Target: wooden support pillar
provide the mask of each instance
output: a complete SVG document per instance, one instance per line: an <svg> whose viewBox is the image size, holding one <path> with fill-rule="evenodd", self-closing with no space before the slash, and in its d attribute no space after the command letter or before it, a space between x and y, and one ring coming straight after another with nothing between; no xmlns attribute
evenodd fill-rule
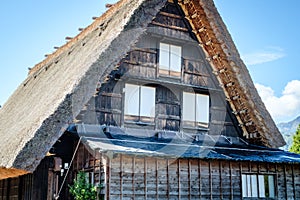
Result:
<svg viewBox="0 0 300 200"><path fill-rule="evenodd" d="M120 176L120 200L124 199L123 198L123 156L124 155L120 154L120 174L119 172Z"/></svg>
<svg viewBox="0 0 300 200"><path fill-rule="evenodd" d="M145 200L147 199L147 161L145 156L144 161L144 188Z"/></svg>

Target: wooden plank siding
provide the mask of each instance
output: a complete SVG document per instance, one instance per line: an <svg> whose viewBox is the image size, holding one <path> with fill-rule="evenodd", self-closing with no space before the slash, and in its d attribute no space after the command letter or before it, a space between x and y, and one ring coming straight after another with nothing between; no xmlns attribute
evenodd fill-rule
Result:
<svg viewBox="0 0 300 200"><path fill-rule="evenodd" d="M116 154L110 159L104 156L99 160L97 159L95 163L99 163L101 159L105 170L102 172L106 178L104 188L106 199L120 200L139 199L149 200L172 199L184 200L199 199L211 200L214 199L231 199L235 200L242 199L242 174L270 174L275 175L275 181L276 199L300 199L300 165L245 162L213 160L187 159L180 158L174 159L130 156L128 155Z"/></svg>
<svg viewBox="0 0 300 200"><path fill-rule="evenodd" d="M47 183L48 177L48 172L51 161L52 160L47 157L43 159L41 163L33 174L29 174L21 176L16 178L12 178L1 180L0 181L0 200L24 200L41 199L45 200L47 199L48 181Z"/></svg>

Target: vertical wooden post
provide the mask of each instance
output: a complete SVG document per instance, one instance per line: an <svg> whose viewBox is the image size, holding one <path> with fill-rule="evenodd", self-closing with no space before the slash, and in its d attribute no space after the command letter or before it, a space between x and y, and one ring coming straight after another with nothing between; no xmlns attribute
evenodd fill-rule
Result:
<svg viewBox="0 0 300 200"><path fill-rule="evenodd" d="M156 169L156 199L159 200L159 196L158 195L159 191L158 187L159 183L158 174L158 159L157 158L155 159L156 163L155 165Z"/></svg>
<svg viewBox="0 0 300 200"><path fill-rule="evenodd" d="M219 161L219 170L220 184L220 199L223 199L222 186L222 161Z"/></svg>
<svg viewBox="0 0 300 200"><path fill-rule="evenodd" d="M133 199L135 199L135 158L133 155L132 162L132 187Z"/></svg>
<svg viewBox="0 0 300 200"><path fill-rule="evenodd" d="M211 161L208 161L209 165L209 180L210 194L210 199L212 200L213 199L212 192L212 176L211 165Z"/></svg>
<svg viewBox="0 0 300 200"><path fill-rule="evenodd" d="M123 156L124 155L120 154L120 174L119 172L120 176L120 200L124 199L123 198Z"/></svg>
<svg viewBox="0 0 300 200"><path fill-rule="evenodd" d="M111 180L111 160L108 156L107 158L107 161L106 166L107 164L106 168L107 170L106 172L107 176L106 174L107 186L107 200L110 200L110 186L111 182L110 184Z"/></svg>
<svg viewBox="0 0 300 200"><path fill-rule="evenodd" d="M296 188L294 173L294 164L292 164L292 176L293 190L293 194L295 200L296 198L296 190L295 186Z"/></svg>
<svg viewBox="0 0 300 200"><path fill-rule="evenodd" d="M178 166L178 199L180 200L181 198L181 193L180 195L181 191L180 178L180 159L177 159L178 164L177 162Z"/></svg>
<svg viewBox="0 0 300 200"><path fill-rule="evenodd" d="M198 170L199 184L199 198L200 200L202 196L201 193L201 186L202 188L201 180L201 161L199 158L198 163Z"/></svg>
<svg viewBox="0 0 300 200"><path fill-rule="evenodd" d="M243 186L242 177L243 173L242 164L243 163L239 162L240 177L240 194L241 194L240 198L242 199L243 197Z"/></svg>
<svg viewBox="0 0 300 200"><path fill-rule="evenodd" d="M145 187L144 191L145 195L144 193L145 197L145 200L147 199L147 161L145 156L144 159L144 189Z"/></svg>
<svg viewBox="0 0 300 200"><path fill-rule="evenodd" d="M285 188L285 199L288 199L288 195L287 180L286 165L285 163L284 166L284 180L285 184L284 182Z"/></svg>
<svg viewBox="0 0 300 200"><path fill-rule="evenodd" d="M53 191L53 187L54 173L53 174L52 170L49 169L48 172L48 187L47 196L47 200L52 200L53 198L54 193ZM27 180L26 178L25 180Z"/></svg>
<svg viewBox="0 0 300 200"><path fill-rule="evenodd" d="M276 193L277 197L279 197L279 193L278 180L278 166L276 163L275 165L276 179L276 185L275 183L276 187Z"/></svg>
<svg viewBox="0 0 300 200"><path fill-rule="evenodd" d="M166 162L167 166L166 167L166 171L167 175L166 173L167 181L167 187L166 185L167 189L167 199L170 199L170 192L169 187L170 189L169 175L169 159L167 159Z"/></svg>
<svg viewBox="0 0 300 200"><path fill-rule="evenodd" d="M191 200L191 163L189 158L188 161L188 184L189 190L188 188L189 194L189 200Z"/></svg>
<svg viewBox="0 0 300 200"><path fill-rule="evenodd" d="M232 200L233 198L233 191L232 176L232 164L229 160L229 164L230 178L230 196Z"/></svg>
<svg viewBox="0 0 300 200"><path fill-rule="evenodd" d="M257 175L257 181L256 179L257 183L256 183L258 187L257 186L258 192L258 197L260 193L260 188L258 176ZM259 163L257 164L258 174L260 174L260 164Z"/></svg>

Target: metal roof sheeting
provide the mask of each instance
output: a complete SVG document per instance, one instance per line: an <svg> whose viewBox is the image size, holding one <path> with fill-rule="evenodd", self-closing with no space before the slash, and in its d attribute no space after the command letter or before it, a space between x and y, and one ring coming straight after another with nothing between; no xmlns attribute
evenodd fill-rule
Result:
<svg viewBox="0 0 300 200"><path fill-rule="evenodd" d="M300 163L300 155L288 152L282 150L256 146L241 142L227 143L216 141L214 146L209 146L205 145L212 142L207 141L199 141L187 140L175 138L171 140L158 139L153 137L146 138L142 138L125 135L118 135L118 139L113 139L110 134L108 135L103 133L96 137L84 136L84 134L80 134L82 142L92 154L96 151L109 155L116 153L117 154L124 154L137 156L156 157L185 158L210 159L214 159L236 161L251 161L258 162L281 163Z"/></svg>

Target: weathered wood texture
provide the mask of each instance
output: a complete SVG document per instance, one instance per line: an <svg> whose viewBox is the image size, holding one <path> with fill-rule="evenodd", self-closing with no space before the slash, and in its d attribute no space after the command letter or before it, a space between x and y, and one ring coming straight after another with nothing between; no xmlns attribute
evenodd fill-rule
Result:
<svg viewBox="0 0 300 200"><path fill-rule="evenodd" d="M47 200L48 174L48 170L51 164L51 159L47 158L43 159L41 163L33 174L29 174L21 176L17 178L12 178L8 179L0 180L0 200L24 200L43 199Z"/></svg>
<svg viewBox="0 0 300 200"><path fill-rule="evenodd" d="M248 162L237 162L190 159L163 159L147 157L135 157L123 155L118 155L108 161L106 167L110 167L106 171L106 177L107 177L105 190L107 199L119 200L136 199L154 200L163 199L180 199L184 200L197 199L205 199L209 200L216 199L242 199L241 175L245 173L248 174L270 174L275 175L275 194L277 199L300 199L300 169L299 165L258 163Z"/></svg>

